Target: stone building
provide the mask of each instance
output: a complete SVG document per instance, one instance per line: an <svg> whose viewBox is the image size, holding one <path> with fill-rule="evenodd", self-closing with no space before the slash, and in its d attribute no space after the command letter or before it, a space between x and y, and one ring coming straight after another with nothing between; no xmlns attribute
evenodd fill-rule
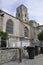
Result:
<svg viewBox="0 0 43 65"><path fill-rule="evenodd" d="M7 41L7 47L20 47L29 46L33 45L32 40L37 39L37 35L39 32L39 31L43 30L43 24L41 27L36 21L32 20L29 21L28 12L26 7L22 4L22 6L21 4L18 8L17 6L16 13L16 17L13 16L7 13L2 10L0 10L0 30L4 32L7 32L9 35L9 39Z"/></svg>

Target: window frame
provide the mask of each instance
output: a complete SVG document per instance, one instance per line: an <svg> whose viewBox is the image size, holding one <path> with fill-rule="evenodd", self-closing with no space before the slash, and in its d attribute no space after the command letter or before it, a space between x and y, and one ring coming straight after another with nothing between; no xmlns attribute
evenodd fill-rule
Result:
<svg viewBox="0 0 43 65"><path fill-rule="evenodd" d="M29 32L28 27L24 27L24 35L25 37L29 37Z"/></svg>
<svg viewBox="0 0 43 65"><path fill-rule="evenodd" d="M6 25L6 32L10 34L13 34L13 21L10 19L8 19Z"/></svg>

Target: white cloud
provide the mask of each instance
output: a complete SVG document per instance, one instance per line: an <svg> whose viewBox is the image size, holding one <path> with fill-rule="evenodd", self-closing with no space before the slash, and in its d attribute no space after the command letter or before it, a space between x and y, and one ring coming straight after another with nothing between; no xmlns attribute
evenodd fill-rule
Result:
<svg viewBox="0 0 43 65"><path fill-rule="evenodd" d="M0 0L2 1L1 6L2 4L2 9L12 14L13 16L15 13L16 9L20 4L24 4L28 9L29 17L30 19L34 19L41 24L43 24L43 0ZM13 15L13 13L14 13L14 14Z"/></svg>
<svg viewBox="0 0 43 65"><path fill-rule="evenodd" d="M1 2L2 4L1 0L0 1L0 10L1 8Z"/></svg>
<svg viewBox="0 0 43 65"><path fill-rule="evenodd" d="M5 6L5 5L8 6L15 4L18 0L2 0L2 6L6 7Z"/></svg>
<svg viewBox="0 0 43 65"><path fill-rule="evenodd" d="M30 0L27 2L30 4L27 4L29 16L30 19L35 19L38 23L43 24L43 0L34 0L30 1Z"/></svg>
<svg viewBox="0 0 43 65"><path fill-rule="evenodd" d="M12 7L18 0L2 0L2 9L8 11L9 12Z"/></svg>

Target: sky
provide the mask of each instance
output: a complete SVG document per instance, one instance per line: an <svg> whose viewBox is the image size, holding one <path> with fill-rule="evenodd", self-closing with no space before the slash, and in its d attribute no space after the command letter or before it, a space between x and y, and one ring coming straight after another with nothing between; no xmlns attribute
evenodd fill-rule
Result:
<svg viewBox="0 0 43 65"><path fill-rule="evenodd" d="M43 0L0 0L0 9L1 9L14 16L16 16L16 9L19 5L24 4L28 9L28 14L29 20L34 20L38 23L42 25L43 25Z"/></svg>

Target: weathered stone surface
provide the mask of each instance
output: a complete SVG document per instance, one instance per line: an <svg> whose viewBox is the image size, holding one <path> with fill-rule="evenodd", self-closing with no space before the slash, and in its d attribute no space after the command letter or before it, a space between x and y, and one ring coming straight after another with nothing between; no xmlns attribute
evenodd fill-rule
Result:
<svg viewBox="0 0 43 65"><path fill-rule="evenodd" d="M14 61L17 57L19 49L0 49L0 63L4 63L10 61L14 59Z"/></svg>

